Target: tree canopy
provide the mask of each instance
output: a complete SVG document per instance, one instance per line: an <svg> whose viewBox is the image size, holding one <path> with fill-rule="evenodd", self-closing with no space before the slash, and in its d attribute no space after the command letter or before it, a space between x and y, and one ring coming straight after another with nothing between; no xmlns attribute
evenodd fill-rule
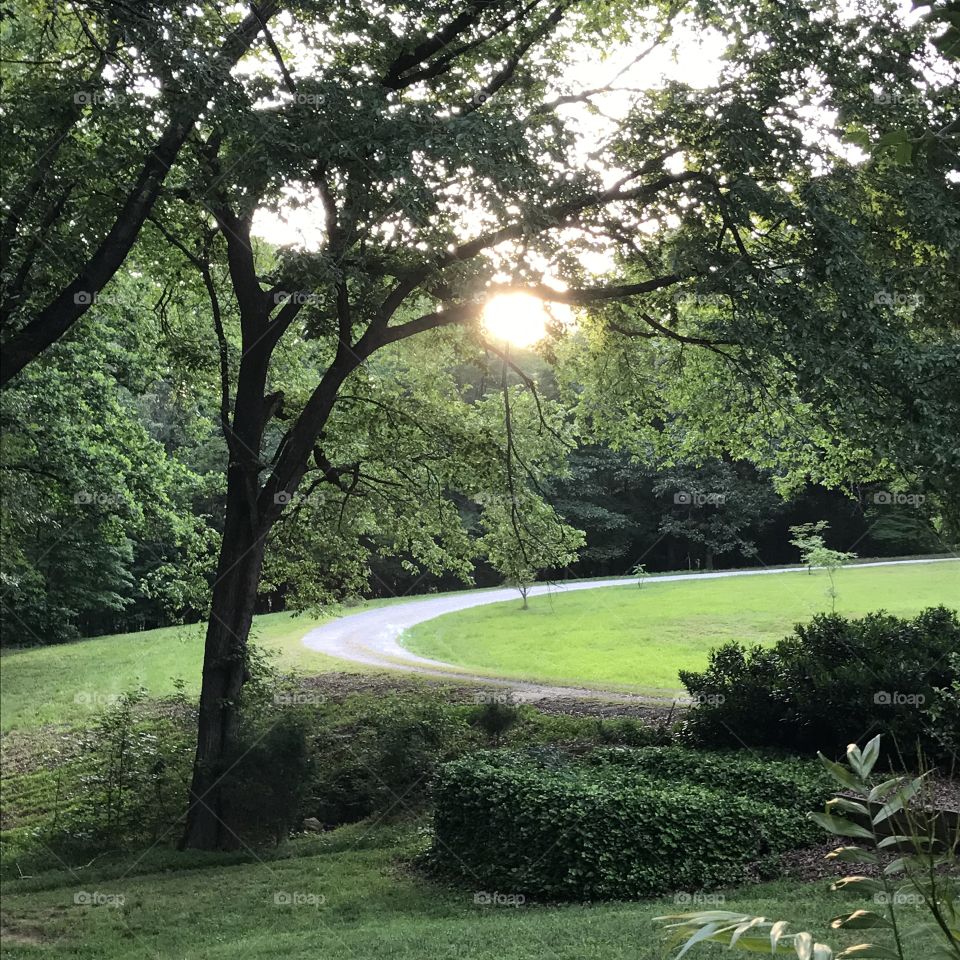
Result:
<svg viewBox="0 0 960 960"><path fill-rule="evenodd" d="M579 538L544 498L544 480L563 471L569 446L584 437L680 471L704 462L750 461L777 474L785 488L809 478L835 484L892 478L954 501L960 464L958 230L957 73L932 20L904 21L893 3L712 2L634 4L607 2L269 2L248 9L97 1L70 6L38 1L3 22L10 67L2 122L15 151L6 176L2 319L10 397L40 371L52 343L62 362L76 343L97 375L109 364L112 303L135 280L154 296L171 378L195 387L206 417L215 416L226 467L217 523L220 544L210 603L196 767L185 844L230 845L230 812L218 784L236 737L236 702L247 674L246 643L261 578L314 598L359 579L371 555L399 551L412 569L468 571L477 547L515 583L574 555ZM553 304L555 322L538 352L555 370L557 394L547 398L509 351L484 332L482 314L493 295L519 290ZM698 85L643 72L646 57L671 44L674 31L711 31L725 46L714 80ZM749 509L696 527L711 552L745 548ZM148 464L160 441L117 414L117 427ZM610 55L610 74L590 86L572 66L597 51ZM316 242L296 243L278 225L295 214L310 220ZM468 390L449 371L458 364L492 372ZM91 402L55 375L63 407ZM197 461L168 483L189 498ZM124 552L123 537L102 527L103 549ZM467 503L478 509L479 538L468 537ZM89 449L95 437L63 439L74 450ZM207 542L202 526L175 535Z"/></svg>

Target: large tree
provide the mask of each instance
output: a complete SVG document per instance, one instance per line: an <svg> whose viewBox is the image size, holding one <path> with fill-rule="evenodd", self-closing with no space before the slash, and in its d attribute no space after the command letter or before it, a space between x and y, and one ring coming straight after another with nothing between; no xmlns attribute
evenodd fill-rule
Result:
<svg viewBox="0 0 960 960"><path fill-rule="evenodd" d="M3 348L0 385L4 385L38 355L58 340L83 316L128 257L170 171L198 122L232 94L231 71L264 31L280 5L273 0L251 5L245 16L219 10L215 4L128 3L123 0L102 0L66 5L50 0L35 0L3 9L4 92L0 131L4 145L2 221L0 225L0 332Z"/></svg>
<svg viewBox="0 0 960 960"><path fill-rule="evenodd" d="M391 2L299 5L281 19L216 100L184 129L177 168L150 199L142 269L166 270L173 252L191 269L205 294L221 388L221 421L229 453L224 531L206 638L197 753L184 843L199 848L236 843L223 779L233 758L252 612L269 541L301 491L327 488L348 496L396 482L404 469L428 477L433 455L391 464L381 443L366 464L351 404L378 409L378 423L406 438L421 430L401 389L384 402L375 387L384 368L415 362L417 350L483 350L479 316L492 293L517 288L584 311L576 331L558 329L545 353L559 361L582 428L639 451L671 443L686 461L695 436L699 455L737 454L868 472L903 457L906 468L944 476L951 462L941 436L960 416L938 378L958 370L957 336L944 321L944 304L956 303L956 184L940 140L918 149L910 179L850 159L836 138L838 108L845 127L876 132L883 124L873 91L909 96L916 127L924 131L945 128L955 90L927 70L934 56L922 26L906 30L891 6L880 2L857 9L758 0L636 8L627 2ZM627 72L622 80L585 89L565 69L593 47L635 49L669 41L670 22L721 29L730 44L717 84L705 90ZM536 489L537 473L521 460L511 435L511 391L503 392L501 441L454 432L456 458L503 486L497 512L522 536L520 482ZM298 205L314 212L324 240L316 247L276 249L256 239L261 211ZM916 429L891 429L877 452L866 448L871 428L908 408ZM904 206L918 202L944 213L924 219ZM612 266L597 274L586 267L598 250ZM439 474L439 494L462 475L451 468ZM544 435L559 431L547 412L538 415ZM892 279L898 249L912 260ZM908 299L920 285L935 291L925 300ZM832 436L855 440L836 451ZM900 296L880 297L895 280ZM935 445L919 451L917 434Z"/></svg>

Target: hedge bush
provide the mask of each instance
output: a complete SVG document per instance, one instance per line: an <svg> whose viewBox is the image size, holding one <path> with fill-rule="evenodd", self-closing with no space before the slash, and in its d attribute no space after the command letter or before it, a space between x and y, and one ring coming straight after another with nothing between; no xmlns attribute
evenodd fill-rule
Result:
<svg viewBox="0 0 960 960"><path fill-rule="evenodd" d="M912 752L918 743L933 755L943 752L939 731L942 721L930 710L939 689L950 688L957 680L957 665L949 656L960 649L960 622L955 611L940 607L925 610L911 620L879 612L855 620L836 615L818 615L807 625L796 625L794 633L768 649L757 647L749 650L733 642L711 652L708 668L702 672L681 671L679 676L697 705L688 713L683 738L702 745L772 747L801 751L843 752L849 731L880 731L893 738L902 752Z"/></svg>
<svg viewBox="0 0 960 960"><path fill-rule="evenodd" d="M818 833L801 812L685 781L675 784L635 769L630 764L549 762L514 755L485 753L462 758L442 768L435 789L435 843L431 859L437 867L483 888L561 899L627 899L654 895L676 889L694 890L741 881L748 876L750 864L813 841Z"/></svg>
<svg viewBox="0 0 960 960"><path fill-rule="evenodd" d="M623 765L662 780L699 784L722 792L746 795L754 799L803 814L811 810L820 808L835 792L835 784L819 762L812 760L781 760L757 756L749 753L694 750L673 746L636 749L606 748L594 751L589 758L593 764L613 763Z"/></svg>

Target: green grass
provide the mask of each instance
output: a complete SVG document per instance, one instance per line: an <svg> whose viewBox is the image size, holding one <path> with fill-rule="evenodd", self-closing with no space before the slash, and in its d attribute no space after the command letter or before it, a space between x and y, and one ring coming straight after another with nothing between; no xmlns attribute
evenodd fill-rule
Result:
<svg viewBox="0 0 960 960"><path fill-rule="evenodd" d="M4 675L0 730L19 729L50 723L73 723L99 713L110 698L143 686L152 698L173 694L176 680L182 681L186 693L199 693L205 623L96 637L65 644L3 651L0 664ZM327 617L297 615L287 612L255 616L253 634L256 645L275 654L274 664L282 671L307 675L333 670L359 671L363 667L307 649L300 641L308 631L334 617L392 603L408 602L421 597L407 597L366 601L351 607L332 608Z"/></svg>
<svg viewBox="0 0 960 960"><path fill-rule="evenodd" d="M662 960L677 954L663 946L653 916L699 908L667 899L632 904L487 906L474 904L474 890L436 887L403 865L424 842L411 828L374 828L360 824L290 845L291 858L180 854L167 851L150 851L141 859L103 860L73 873L61 871L5 884L3 900L4 956L8 960L37 957L109 960L138 960L149 957L189 960L314 960L318 957L352 960L446 957L509 960ZM827 931L829 920L854 902L828 890L828 883L777 882L727 891L718 907L791 920L795 929L809 929L837 947L857 942L864 936ZM123 896L123 906L75 904L77 893ZM325 898L320 905L275 905L278 892ZM930 942L917 936L908 946L910 960L923 960L933 954ZM692 958L718 956L717 948L694 949Z"/></svg>
<svg viewBox="0 0 960 960"><path fill-rule="evenodd" d="M81 720L100 711L110 697L144 686L152 697L173 693L175 680L182 679L188 692L198 691L204 639L204 625L193 625L98 637L71 643L4 652L1 663L4 677L2 729ZM324 621L282 613L257 616L254 627L259 645L277 650L283 669L313 668L315 673L331 667L331 659L303 647L298 641L310 628Z"/></svg>
<svg viewBox="0 0 960 960"><path fill-rule="evenodd" d="M404 635L403 644L413 652L480 672L504 677L648 692L676 691L680 686L677 670L705 668L709 649L731 639L748 644L770 644L789 633L794 624L830 608L827 574L818 571L695 581L663 582L648 580L643 587L612 587L530 598L530 610L521 611L519 600L484 606L445 615L412 628ZM933 605L957 606L960 599L960 561L895 567L849 567L837 573L837 612L857 616L882 608L903 616Z"/></svg>

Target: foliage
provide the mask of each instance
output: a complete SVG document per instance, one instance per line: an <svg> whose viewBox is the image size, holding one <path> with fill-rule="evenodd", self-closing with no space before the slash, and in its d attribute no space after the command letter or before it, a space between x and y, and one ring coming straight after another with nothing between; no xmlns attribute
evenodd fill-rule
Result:
<svg viewBox="0 0 960 960"><path fill-rule="evenodd" d="M910 620L878 612L857 620L835 615L819 615L770 649L743 647L733 641L711 652L706 672L681 671L681 679L695 702L685 724L685 736L695 742L718 745L771 746L806 752L821 746L832 751L844 749L837 739L837 729L882 729L894 739L902 751L913 752L919 740L926 748L938 749L935 740L941 721L924 708L933 703L934 688L948 688L957 680L955 651L960 643L960 624L956 611L940 607L925 610Z"/></svg>
<svg viewBox="0 0 960 960"><path fill-rule="evenodd" d="M148 843L170 842L182 813L182 802L192 758L191 728L192 714L182 696L166 702L158 714L144 713L144 692L139 691L121 696L101 713L85 737L86 743L79 760L62 767L50 816L33 829L34 838L42 845L65 855L136 847Z"/></svg>
<svg viewBox="0 0 960 960"><path fill-rule="evenodd" d="M930 736L935 740L945 755L960 756L960 650L949 654L947 659L951 681L943 686L934 686L931 702L925 708Z"/></svg>
<svg viewBox="0 0 960 960"><path fill-rule="evenodd" d="M550 754L535 758L503 754L475 754L450 763L441 770L435 792L433 861L443 871L492 888L559 899L620 899L648 896L674 889L697 890L744 879L750 864L811 841L811 828L794 809L749 799L737 784L733 790L712 789L687 781L676 782L618 763L572 764Z"/></svg>
<svg viewBox="0 0 960 960"><path fill-rule="evenodd" d="M164 361L154 326L134 304L138 291L131 286L128 305L103 308L101 324L80 340L61 344L4 391L2 403L2 562L0 599L4 644L51 643L139 624L165 622L205 608L208 572L217 540L200 503L209 491L209 479L186 461L193 447L186 442L173 454L164 443L155 424L138 405L149 392L163 389ZM193 411L180 411L180 424L188 430L199 421ZM165 416L174 421L178 416L175 405L168 404Z"/></svg>
<svg viewBox="0 0 960 960"><path fill-rule="evenodd" d="M815 763L803 760L785 760L744 751L718 752L690 749L677 746L665 746L637 749L609 748L596 750L588 756L591 763L618 764L668 782L687 782L734 794L746 794L759 801L788 809L799 810L822 804L831 794L831 780Z"/></svg>
<svg viewBox="0 0 960 960"><path fill-rule="evenodd" d="M827 593L831 600L831 609L835 612L837 595L835 580L836 571L857 557L856 553L839 551L828 548L822 535L830 526L825 520L790 527L793 537L790 542L800 550L802 562L808 567L808 572L812 573L814 568L821 568L827 571L830 583Z"/></svg>
<svg viewBox="0 0 960 960"><path fill-rule="evenodd" d="M458 710L433 697L394 696L378 700L360 699L352 709L334 711L314 733L318 759L317 775L305 811L325 824L332 825L361 819L375 812L398 815L421 808L425 802L431 777L439 764L467 748L474 735L464 710Z"/></svg>
<svg viewBox="0 0 960 960"><path fill-rule="evenodd" d="M882 958L904 960L913 955L908 944L922 937L937 944L931 956L960 959L960 923L957 868L960 849L960 825L941 831L942 818L932 812L925 791L926 773L918 777L899 776L882 780L870 776L881 751L879 735L861 749L855 744L848 745L846 766L819 755L825 768L845 793L827 803L825 813L811 813L812 820L845 843L827 856L842 862L882 866L877 880L860 875L846 877L833 885L833 889L872 895L874 910L860 909L833 918L832 930L870 930L870 941L849 947L837 955L837 959ZM715 911L656 918L667 923L672 943L686 942L678 957L700 942L718 942L740 950L794 955L802 960L832 960L834 951L805 932L787 934L787 923L728 911ZM925 917L921 925L904 928L903 904L921 904ZM882 855L894 850L901 855L884 865ZM864 841L868 845L847 843L848 838Z"/></svg>
<svg viewBox="0 0 960 960"><path fill-rule="evenodd" d="M481 729L495 744L499 742L503 734L516 724L519 718L519 713L515 705L511 702L504 702L498 699L490 698L478 707L471 717L470 722L475 726Z"/></svg>
<svg viewBox="0 0 960 960"><path fill-rule="evenodd" d="M479 364L498 353L480 325L487 299L505 287L585 309L576 326L557 329L542 351L564 365L571 343L576 356L563 376L581 434L682 464L725 455L834 484L884 478L901 470L946 493L956 488L960 403L950 388L960 366L955 330L958 221L952 151L939 138L906 178L888 163L852 164L833 127L874 131L885 121L866 93L881 87L909 99L908 126L937 131L953 121L952 65L932 43L941 24L903 23L890 0L812 10L800 0L702 3L647 9L622 0L557 6L517 2L464 5L392 2L352 5L331 20L325 4L278 2L224 14L217 4L151 5L147 13L110 1L82 8L41 1L3 27L12 66L2 131L14 145L0 287L7 376L21 370L85 316L125 263L162 291L167 321L192 332L183 349L213 363L226 471L223 535L210 604L189 840L196 847L222 844L219 785L206 779L231 751L248 632L269 543L268 586L299 593L298 555L331 576L318 594L345 595L363 578L365 553L395 550L415 569L462 572L469 567L458 499L473 499L449 475L469 469L507 473L481 521L488 558L518 587L574 554L580 541L541 498L540 470L515 450L505 388L502 432L482 445L469 432L450 448L384 454L392 439L417 435L419 406L391 376L406 348L462 351ZM565 67L585 48L620 54L629 43L671 49L673 18L696 32L717 26L725 44L718 80L700 89L679 81L582 90ZM322 225L314 243L261 244L264 221L301 209ZM322 489L314 531L296 523L294 496ZM548 436L557 430L528 377L520 390ZM344 406L378 406L383 381L387 403L367 423ZM608 125L604 97L627 93L623 109ZM600 251L613 266L597 275L587 264ZM102 563L118 584L126 556ZM417 505L430 504L428 526L417 529Z"/></svg>
<svg viewBox="0 0 960 960"><path fill-rule="evenodd" d="M653 492L661 497L668 495L674 502L664 508L659 527L659 532L685 539L701 555L704 569L713 569L715 558L735 552L746 559L756 555L755 536L772 522L783 505L768 476L751 469L749 464L728 462L716 459L697 465L683 465L662 471L653 486ZM698 555L697 566L702 561Z"/></svg>
<svg viewBox="0 0 960 960"><path fill-rule="evenodd" d="M481 519L485 532L478 542L492 566L502 574L506 583L518 589L523 601L523 610L528 608L527 596L529 588L539 579L544 571L562 569L576 559L578 549L585 541L582 533L559 520L548 504L530 497L520 500L512 496L507 503L494 501L486 504Z"/></svg>
<svg viewBox="0 0 960 960"><path fill-rule="evenodd" d="M255 720L245 717L243 730L237 740L236 753L228 758L228 766L223 779L231 823L245 844L253 846L269 841L279 844L300 824L315 768L315 756L311 742L311 726L309 714L304 711L274 709L261 712Z"/></svg>

